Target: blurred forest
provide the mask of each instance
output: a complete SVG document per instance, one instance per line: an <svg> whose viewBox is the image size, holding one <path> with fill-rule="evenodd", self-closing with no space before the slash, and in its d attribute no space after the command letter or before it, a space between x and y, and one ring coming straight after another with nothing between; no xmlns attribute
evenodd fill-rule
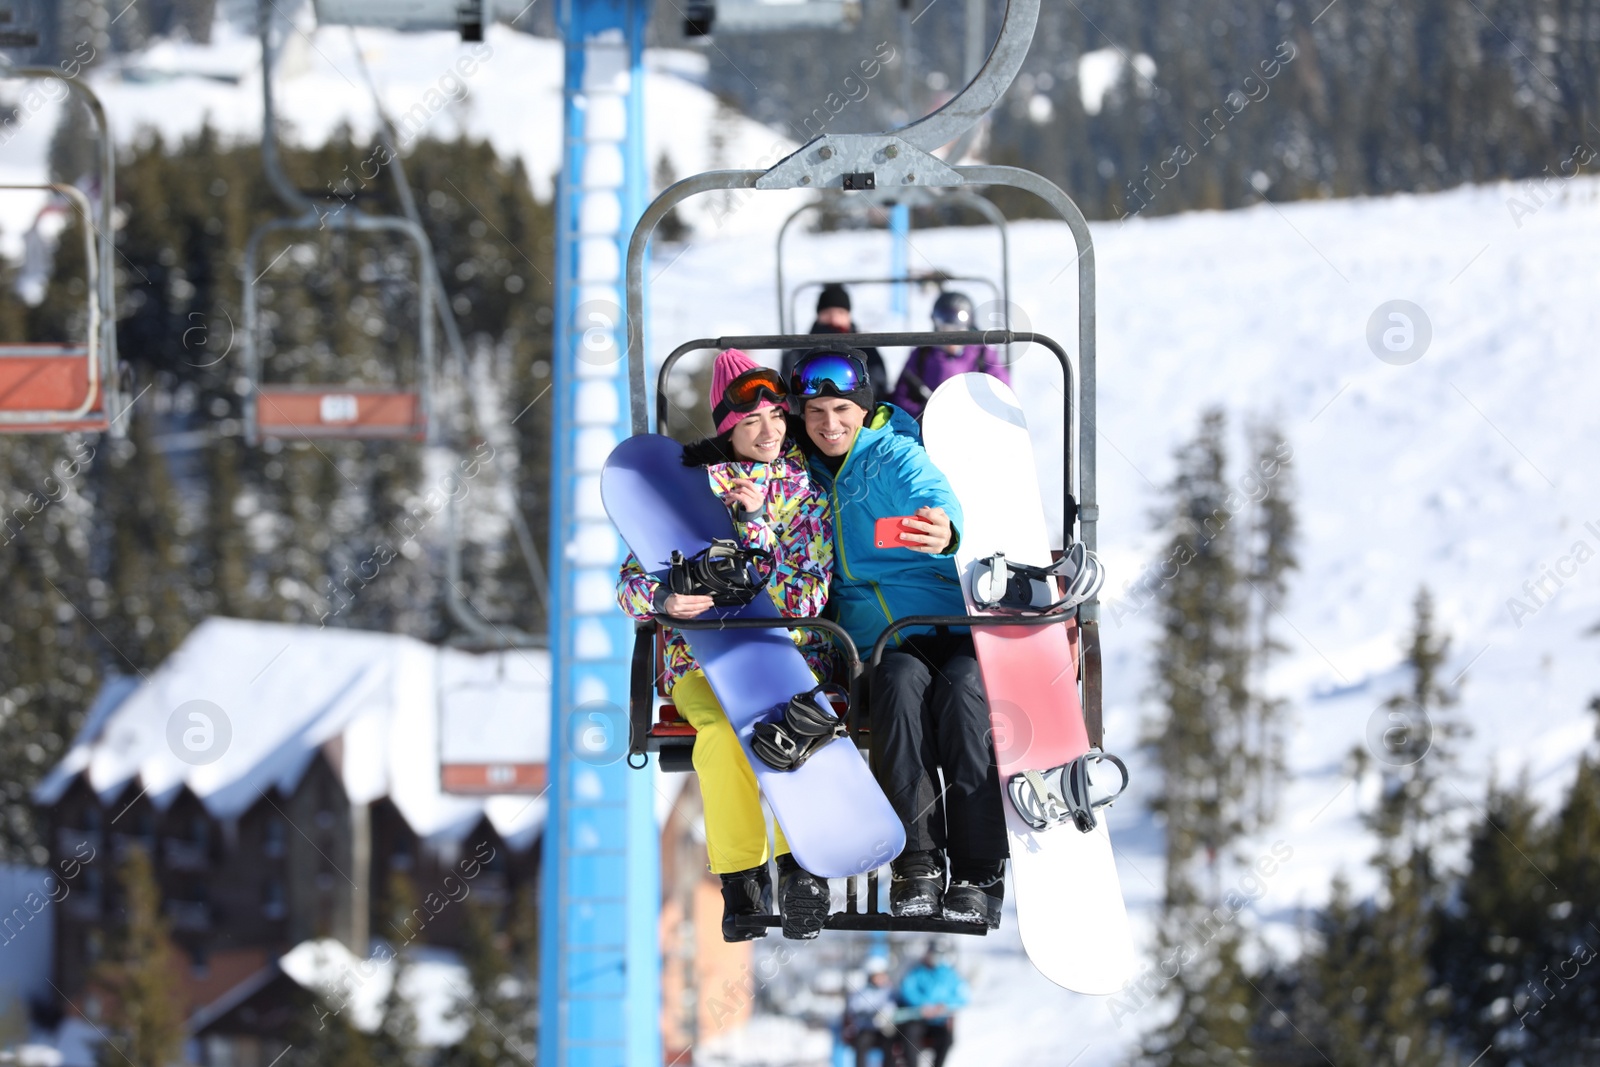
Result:
<svg viewBox="0 0 1600 1067"><path fill-rule="evenodd" d="M1040 171L1068 191L1090 219L1234 207L1256 202L1442 189L1463 183L1555 173L1580 143L1600 150L1600 4L1592 0L1188 0L1178 1L1043 3L1037 33L1021 72L990 121L988 159ZM862 23L846 39L831 31L719 37L707 51L713 87L740 107L803 142L819 132L818 108L830 133L886 129L935 107L963 82L964 2L865 0ZM1089 53L1113 81L1103 98L1084 104L1079 61ZM861 65L882 42L892 42L898 55L877 77L863 80ZM681 18L662 3L655 32L681 47ZM1040 204L1021 196L1004 204L1013 213L1041 213ZM1003 0L988 0L989 39L999 26ZM829 93L849 101L834 115Z"/></svg>
<svg viewBox="0 0 1600 1067"><path fill-rule="evenodd" d="M544 542L550 426L551 212L533 198L526 175L481 143L420 141L405 163L468 351L468 394L441 398L444 439L436 450L408 442L328 441L245 445L241 435L241 271L246 240L255 225L287 213L262 176L258 146L223 144L208 130L178 145L148 137L118 160L118 341L132 404L125 438L0 436L0 493L6 524L0 544L0 789L0 850L7 858L38 858L40 846L25 795L58 757L107 673L148 673L208 614L382 630L439 642L463 635L445 605L446 496L459 499L467 609L499 624L540 633L544 612L509 524L512 507L521 508L540 545ZM262 255L266 381L398 383L415 375L417 257L391 242L329 231L269 241ZM0 337L69 341L84 336L82 236L64 232L46 298L30 308L13 291L16 264L0 264ZM317 190L354 172L375 148L341 135L313 152L286 152L285 167L301 189ZM69 122L58 132L56 180L75 180L92 165ZM358 206L374 215L401 213L386 173L355 190ZM474 458L483 460L473 476L452 477Z"/></svg>

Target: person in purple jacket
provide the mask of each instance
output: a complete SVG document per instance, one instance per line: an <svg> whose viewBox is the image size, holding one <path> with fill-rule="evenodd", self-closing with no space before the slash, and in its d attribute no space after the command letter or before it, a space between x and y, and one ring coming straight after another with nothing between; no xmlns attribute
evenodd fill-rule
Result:
<svg viewBox="0 0 1600 1067"><path fill-rule="evenodd" d="M976 371L989 373L1010 385L1009 371L994 347L979 343L962 346L922 346L913 350L902 369L896 387L888 400L919 420L927 400L941 383L958 374ZM937 298L932 311L933 330L938 331L978 330L971 299L961 292L945 291Z"/></svg>

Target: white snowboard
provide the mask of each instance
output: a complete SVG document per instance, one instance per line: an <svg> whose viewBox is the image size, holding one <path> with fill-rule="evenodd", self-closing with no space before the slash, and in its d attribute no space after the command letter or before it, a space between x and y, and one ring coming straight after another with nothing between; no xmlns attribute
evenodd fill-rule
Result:
<svg viewBox="0 0 1600 1067"><path fill-rule="evenodd" d="M1067 824L1038 832L1019 816L1005 787L1012 774L1060 765L1088 749L1069 628L1065 623L1051 626L974 628L974 638L988 693L1009 837L1012 880L1022 943L1034 965L1051 981L1075 992L1097 995L1115 994L1133 976L1137 963L1103 807L1095 830L1086 834ZM1050 565L1050 539L1036 478L1032 445L1021 408L1011 388L991 375L968 372L944 382L928 401L923 418L924 442L932 460L948 478L964 512L956 560L970 613L981 614L971 595L975 561L1002 551L1011 562L1037 566Z"/></svg>

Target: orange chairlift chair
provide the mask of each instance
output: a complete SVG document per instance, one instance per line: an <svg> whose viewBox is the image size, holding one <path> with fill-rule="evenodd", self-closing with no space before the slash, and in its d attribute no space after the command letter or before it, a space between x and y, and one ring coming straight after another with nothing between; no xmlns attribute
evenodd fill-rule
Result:
<svg viewBox="0 0 1600 1067"><path fill-rule="evenodd" d="M407 218L369 215L347 209L324 214L272 220L255 229L248 242L244 262L244 358L248 388L245 400L246 440L254 446L263 436L291 440L326 439L371 439L432 440L433 423L430 418L436 367L434 325L435 275L428 267L432 249L422 228ZM411 388L354 383L280 384L264 382L260 311L261 247L268 234L297 231L308 232L322 228L362 232L398 232L417 246L420 332L417 379Z"/></svg>
<svg viewBox="0 0 1600 1067"><path fill-rule="evenodd" d="M82 342L34 342L7 338L0 341L0 433L115 432L125 402L118 387L114 309L114 274L111 263L111 205L114 199L114 162L104 110L90 89L55 68L22 67L0 70L0 78L56 78L85 103L98 128L101 140L99 220L88 196L78 187L62 183L0 183L0 193L43 190L68 201L82 218L86 280L86 337Z"/></svg>

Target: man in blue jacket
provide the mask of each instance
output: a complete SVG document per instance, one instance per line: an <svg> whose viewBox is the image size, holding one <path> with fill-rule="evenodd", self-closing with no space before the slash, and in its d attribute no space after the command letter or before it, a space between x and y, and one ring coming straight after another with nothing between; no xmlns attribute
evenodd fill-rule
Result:
<svg viewBox="0 0 1600 1067"><path fill-rule="evenodd" d="M894 404L875 404L864 359L850 350L815 349L798 360L790 381L791 399L805 425L800 439L812 478L829 495L833 512L835 563L827 612L848 631L864 657L891 621L911 615L964 615L966 608L953 558L962 512L946 478L927 457L916 422ZM871 765L905 827L908 843L892 867L891 910L896 916L933 916L998 926L1007 842L985 695L969 631L925 628L895 635L870 683ZM873 533L878 519L902 516L898 547L877 547ZM942 770L945 788L935 785Z"/></svg>
<svg viewBox="0 0 1600 1067"><path fill-rule="evenodd" d="M952 965L949 948L934 941L928 946L920 963L906 974L901 983L900 998L907 1010L917 1016L903 1028L907 1041L916 1049L932 1049L934 1067L941 1067L953 1043L953 1014L969 1002L968 985Z"/></svg>

